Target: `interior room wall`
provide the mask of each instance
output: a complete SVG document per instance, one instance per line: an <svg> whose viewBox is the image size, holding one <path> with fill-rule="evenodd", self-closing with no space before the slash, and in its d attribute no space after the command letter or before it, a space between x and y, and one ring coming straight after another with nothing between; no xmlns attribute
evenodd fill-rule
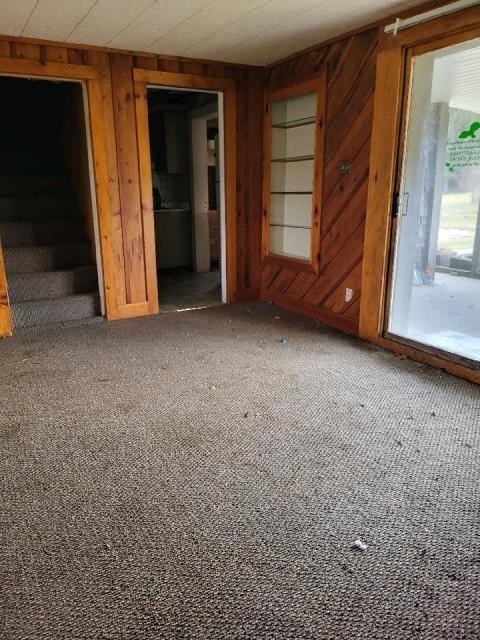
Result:
<svg viewBox="0 0 480 640"><path fill-rule="evenodd" d="M276 265L266 264L262 271L262 298L274 301L297 312L320 319L328 324L353 333L358 333L361 288L362 260L367 198L367 187L369 167L370 141L373 119L373 105L378 29L373 28L325 46L316 48L268 68L266 72L266 87L275 87L281 83L296 82L314 76L324 63L327 67L327 111L325 127L325 152L322 202L315 203L321 210L320 268L318 275L292 266L280 268ZM351 164L348 174L343 176L340 167L345 159Z"/></svg>

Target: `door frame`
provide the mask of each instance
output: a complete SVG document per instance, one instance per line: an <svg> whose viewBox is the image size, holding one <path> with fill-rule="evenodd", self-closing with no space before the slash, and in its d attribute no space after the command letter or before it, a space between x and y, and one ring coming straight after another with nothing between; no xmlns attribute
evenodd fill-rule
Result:
<svg viewBox="0 0 480 640"><path fill-rule="evenodd" d="M215 92L223 95L224 161L224 174L223 181L224 187L225 235L226 303L234 302L236 287L236 83L234 79L202 76L193 74L176 73L134 68L133 73L135 92L136 123L139 151L141 204L144 220L149 229L145 234L145 247L147 282L147 290L149 285L157 291L157 274L156 269L154 223L148 118L148 110L147 93L149 85L167 88ZM221 100L219 94L219 110Z"/></svg>
<svg viewBox="0 0 480 640"><path fill-rule="evenodd" d="M399 164L402 160L405 135L404 128L409 76L407 63L409 52L422 53L480 37L480 17L477 6L462 11L438 18L401 31L394 35L381 33L377 63L366 222L359 332L360 337L383 347L480 384L480 371L449 359L442 353L426 346L405 344L386 335L386 309L389 285L393 229L393 212Z"/></svg>
<svg viewBox="0 0 480 640"><path fill-rule="evenodd" d="M96 240L97 252L97 271L107 318L114 315L116 307L113 285L115 281L114 259L111 241L111 226L107 163L106 159L102 96L98 71L92 66L53 62L41 62L34 60L6 58L0 57L0 77L35 78L45 80L56 80L80 83L82 87L86 120L87 144L89 159L90 186L94 219L94 226L98 231ZM6 277L0 237L0 337L12 335L13 331L12 318L8 295L8 283Z"/></svg>

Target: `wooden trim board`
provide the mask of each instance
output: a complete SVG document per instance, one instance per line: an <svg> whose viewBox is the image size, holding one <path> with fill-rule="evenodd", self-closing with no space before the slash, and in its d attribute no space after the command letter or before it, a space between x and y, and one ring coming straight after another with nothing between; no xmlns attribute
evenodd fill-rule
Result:
<svg viewBox="0 0 480 640"><path fill-rule="evenodd" d="M85 80L98 79L98 73L95 67L86 65L52 62L43 62L36 60L0 57L0 73L2 76L9 75L18 75L28 77L32 76L51 79L68 80Z"/></svg>
<svg viewBox="0 0 480 640"><path fill-rule="evenodd" d="M26 59L16 59L0 57L0 76L38 77L44 79L55 79L64 81L85 82L87 89L92 157L95 182L90 185L90 189L95 189L100 245L102 257L102 264L105 302L107 319L116 317L116 300L113 294L115 290L115 270L112 252L111 235L110 205L108 187L108 176L105 153L105 146L103 124L103 111L102 96L99 83L99 75L96 69L92 66L52 62L42 62ZM9 305L8 297L3 297L3 306ZM8 321L2 321L8 332ZM12 330L10 317L10 334Z"/></svg>
<svg viewBox="0 0 480 640"><path fill-rule="evenodd" d="M226 259L227 270L227 302L233 302L236 298L236 154L236 84L233 79L167 72L134 68L133 73L137 113L137 136L139 144L142 202L142 212L151 236L144 237L148 255L147 282L153 280L153 268L155 268L155 285L151 284L152 290L157 288L153 220L153 205L151 201L152 185L151 179L150 150L148 139L147 85L184 88L186 89L222 92L224 97L225 193Z"/></svg>
<svg viewBox="0 0 480 640"><path fill-rule="evenodd" d="M321 65L316 77L297 83L266 90L264 100L264 151L263 184L262 229L262 263L295 268L302 271L318 273L320 261L320 238L321 210L324 170L324 149L326 106L326 90L327 78L325 65ZM271 106L273 102L284 100L308 93L316 93L316 104L314 140L314 161L311 205L310 258L305 260L270 253L270 219L271 197L271 140L272 136L271 117Z"/></svg>
<svg viewBox="0 0 480 640"><path fill-rule="evenodd" d="M408 54L414 49L418 52L429 51L480 36L480 16L477 6L400 32L395 36L385 34L381 35L381 48L377 60L374 113L368 192L368 198L363 267L359 335L364 339L418 361L426 363L473 382L480 382L480 373L473 369L422 349L403 344L385 336L385 313L387 293L389 284L390 257L392 234L392 211L398 167L401 157L402 142L399 138L403 119L406 115L404 106L404 93L407 75L405 67Z"/></svg>
<svg viewBox="0 0 480 640"><path fill-rule="evenodd" d="M2 246L0 237L0 338L3 337L12 335L13 330L11 313L8 296L8 290Z"/></svg>
<svg viewBox="0 0 480 640"><path fill-rule="evenodd" d="M380 52L377 59L376 87L374 107L373 128L370 157L370 164L362 279L362 289L359 332L360 337L369 340L375 340L383 333L384 307L387 284L388 261L391 225L391 213L393 201L398 140L403 72L403 53L401 49Z"/></svg>
<svg viewBox="0 0 480 640"><path fill-rule="evenodd" d="M145 264L145 272L148 313L154 314L159 312L155 243L155 235L152 188L150 152L147 91L146 83L139 81L134 82L136 123L139 167L140 185L141 209L144 242Z"/></svg>

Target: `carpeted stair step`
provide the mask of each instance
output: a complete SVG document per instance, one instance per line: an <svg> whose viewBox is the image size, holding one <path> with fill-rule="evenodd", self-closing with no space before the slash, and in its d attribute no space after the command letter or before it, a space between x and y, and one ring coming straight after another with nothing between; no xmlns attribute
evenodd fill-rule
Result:
<svg viewBox="0 0 480 640"><path fill-rule="evenodd" d="M71 194L71 185L67 174L50 175L46 176L25 175L11 172L0 173L0 193L4 196L13 196L17 197L47 195L55 194L56 195L66 195Z"/></svg>
<svg viewBox="0 0 480 640"><path fill-rule="evenodd" d="M66 322L93 317L100 313L100 304L98 292L88 294L76 295L57 298L19 302L13 303L11 306L14 328L28 327L54 323Z"/></svg>
<svg viewBox="0 0 480 640"><path fill-rule="evenodd" d="M8 276L8 290L11 303L65 297L79 294L96 292L98 288L97 267L92 265L69 270L25 273L13 273Z"/></svg>
<svg viewBox="0 0 480 640"><path fill-rule="evenodd" d="M50 220L42 222L0 222L0 237L3 248L35 246L63 244L77 241L81 241L85 239L84 222L80 219L54 220Z"/></svg>
<svg viewBox="0 0 480 640"><path fill-rule="evenodd" d="M5 248L4 254L7 277L14 273L37 272L63 270L87 265L91 263L90 246L88 242L79 242L49 246Z"/></svg>
<svg viewBox="0 0 480 640"><path fill-rule="evenodd" d="M0 197L0 221L8 222L49 220L59 218L63 219L81 217L74 199L70 196L13 196L11 197Z"/></svg>

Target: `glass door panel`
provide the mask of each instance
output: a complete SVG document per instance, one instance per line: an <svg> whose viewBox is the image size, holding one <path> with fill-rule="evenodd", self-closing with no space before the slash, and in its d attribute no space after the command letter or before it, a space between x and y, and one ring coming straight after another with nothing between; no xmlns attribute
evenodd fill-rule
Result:
<svg viewBox="0 0 480 640"><path fill-rule="evenodd" d="M413 57L413 65L405 156L403 163L388 333L433 347L475 361L480 361L480 39Z"/></svg>

